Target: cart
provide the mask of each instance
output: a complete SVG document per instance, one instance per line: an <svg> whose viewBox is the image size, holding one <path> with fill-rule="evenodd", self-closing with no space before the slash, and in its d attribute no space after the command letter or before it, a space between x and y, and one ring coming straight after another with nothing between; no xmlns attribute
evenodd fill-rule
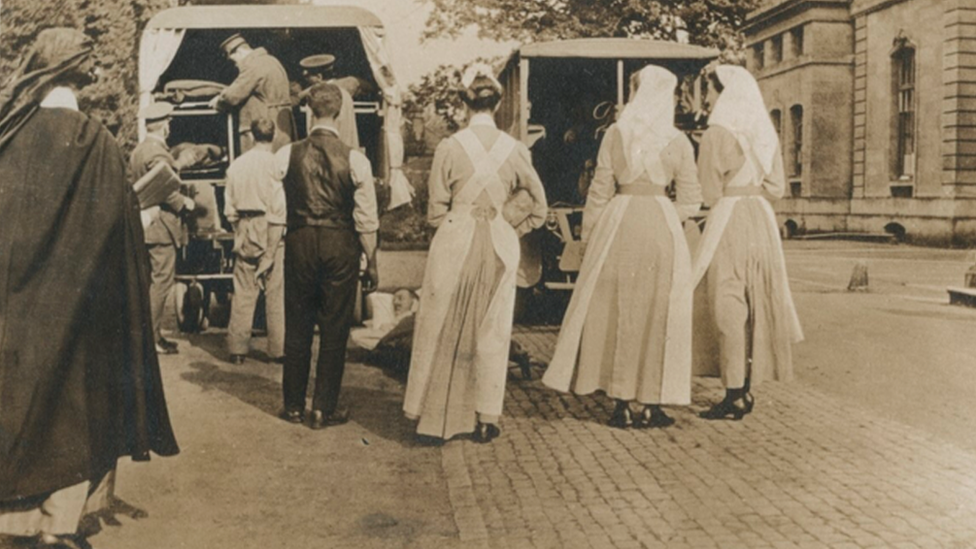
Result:
<svg viewBox="0 0 976 549"><path fill-rule="evenodd" d="M360 84L354 105L361 147L372 163L377 179L391 185L408 184L401 168L403 157L400 92L388 61L382 23L376 15L359 7L298 5L184 6L162 11L149 21L141 39L139 64L140 106L164 100L174 104L169 146L185 143L214 146L220 151L215 163L181 171L185 193L194 198L198 207L184 223L183 246L177 260L177 286L174 292L179 328L185 332L196 332L210 325L226 325L233 288L233 232L223 213L223 191L226 168L240 153L239 123L236 114L221 113L208 107L208 100L236 78L237 70L224 56L219 44L233 33L240 32L254 48L263 47L280 61L299 90L302 73L299 60L312 54L331 53L337 57L335 73ZM293 106L299 138L306 137L311 112L297 105ZM174 89L175 82L190 83L192 90ZM145 122L139 119L140 138L145 138Z"/></svg>
<svg viewBox="0 0 976 549"><path fill-rule="evenodd" d="M691 134L702 132L699 114L703 99L701 69L720 54L717 50L673 42L619 38L588 38L528 44L515 51L507 61L499 77L507 92L496 115L498 126L524 142L531 149L534 165L542 180L550 207L545 229L531 233L523 239L519 286L538 294L572 290L582 259L580 236L583 206L602 136L626 102L630 77L648 64L660 65L678 75L679 87L676 126Z"/></svg>

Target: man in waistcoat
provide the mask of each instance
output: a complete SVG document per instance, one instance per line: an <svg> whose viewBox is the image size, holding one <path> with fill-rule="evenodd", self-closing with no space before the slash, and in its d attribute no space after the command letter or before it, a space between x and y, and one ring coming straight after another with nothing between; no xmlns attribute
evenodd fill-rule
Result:
<svg viewBox="0 0 976 549"><path fill-rule="evenodd" d="M307 94L314 121L307 137L278 151L279 159L288 159L283 179L287 208L287 225L285 267L285 361L283 377L284 410L281 416L287 421L300 424L304 419L306 390L308 385L314 327L319 325L320 341L310 425L314 429L345 423L349 415L337 406L344 368L346 347L353 315L361 256L365 252L367 259L365 290L374 290L378 282L376 259L377 233L379 225L372 171L367 157L340 141L335 119L341 108L342 96L337 85L319 82Z"/></svg>

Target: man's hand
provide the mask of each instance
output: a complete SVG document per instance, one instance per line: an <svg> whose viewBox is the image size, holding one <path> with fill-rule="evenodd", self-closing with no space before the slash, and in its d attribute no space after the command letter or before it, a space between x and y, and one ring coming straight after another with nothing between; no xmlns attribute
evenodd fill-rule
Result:
<svg viewBox="0 0 976 549"><path fill-rule="evenodd" d="M144 230L148 229L148 228L155 220L159 216L160 210L159 206L154 206L140 211L140 214L142 226Z"/></svg>
<svg viewBox="0 0 976 549"><path fill-rule="evenodd" d="M266 287L267 278L270 274L274 265L273 253L270 258L267 254L261 258L255 272L255 280L262 292Z"/></svg>
<svg viewBox="0 0 976 549"><path fill-rule="evenodd" d="M367 293L375 292L379 284L379 279L378 270L375 259L368 262L363 278L363 291Z"/></svg>
<svg viewBox="0 0 976 549"><path fill-rule="evenodd" d="M215 96L208 102L208 107L212 109L217 109L221 97L219 94Z"/></svg>
<svg viewBox="0 0 976 549"><path fill-rule="evenodd" d="M184 196L184 210L187 212L193 211L195 208L195 201L192 199L188 197Z"/></svg>

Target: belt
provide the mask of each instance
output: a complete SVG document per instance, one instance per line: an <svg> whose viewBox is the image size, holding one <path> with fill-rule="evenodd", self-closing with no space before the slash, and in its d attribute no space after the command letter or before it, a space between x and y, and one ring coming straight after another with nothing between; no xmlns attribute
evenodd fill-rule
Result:
<svg viewBox="0 0 976 549"><path fill-rule="evenodd" d="M724 190L724 196L761 196L762 191L762 187L758 185L751 185L747 186L727 187Z"/></svg>
<svg viewBox="0 0 976 549"><path fill-rule="evenodd" d="M642 196L666 196L666 192L665 187L659 185L649 184L629 184L627 185L619 185L617 188L617 194L623 195Z"/></svg>
<svg viewBox="0 0 976 549"><path fill-rule="evenodd" d="M261 217L265 216L265 212L258 210L238 210L237 214L238 214L239 218L252 218Z"/></svg>

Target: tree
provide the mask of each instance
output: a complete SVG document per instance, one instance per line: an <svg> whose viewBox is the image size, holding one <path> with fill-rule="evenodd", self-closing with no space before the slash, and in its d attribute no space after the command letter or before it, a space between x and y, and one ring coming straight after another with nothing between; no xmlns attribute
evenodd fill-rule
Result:
<svg viewBox="0 0 976 549"><path fill-rule="evenodd" d="M404 103L405 112L420 110L437 116L444 121L445 129L451 133L457 131L464 122L466 114L460 95L462 73L469 65L477 62L491 64L493 60L483 58L479 58L460 67L449 65L441 65L435 70L423 76L420 82L410 85Z"/></svg>
<svg viewBox="0 0 976 549"><path fill-rule="evenodd" d="M424 38L456 36L465 28L476 26L481 37L499 40L514 40L524 42L587 37L645 37L666 40L677 40L680 31L686 32L691 43L725 49L741 48L741 37L738 31L747 13L759 5L759 0L425 0L434 7L428 19Z"/></svg>
<svg viewBox="0 0 976 549"><path fill-rule="evenodd" d="M97 83L82 90L79 99L82 110L101 121L115 134L124 148L131 149L136 141L136 129L138 97L138 60L139 38L148 20L158 11L177 5L177 0L56 0L48 2L38 2L31 0L7 0L0 5L0 22L2 29L0 36L0 82L6 84L10 75L33 42L38 32L46 28L62 26L77 28L92 38L101 75Z"/></svg>

